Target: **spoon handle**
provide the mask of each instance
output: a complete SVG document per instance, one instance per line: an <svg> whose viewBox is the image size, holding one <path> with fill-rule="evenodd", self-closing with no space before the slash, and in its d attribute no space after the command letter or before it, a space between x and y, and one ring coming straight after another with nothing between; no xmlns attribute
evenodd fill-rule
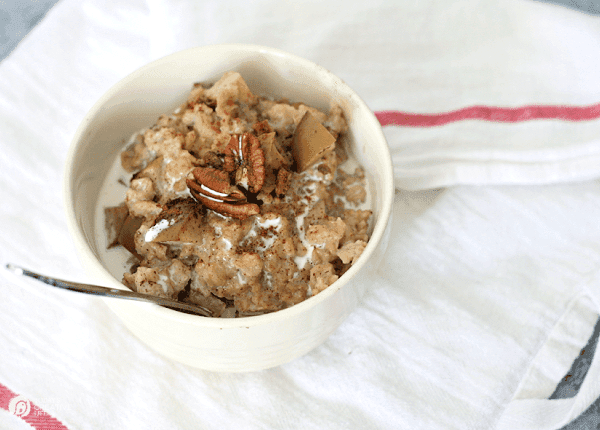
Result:
<svg viewBox="0 0 600 430"><path fill-rule="evenodd" d="M203 306L189 304L165 298L120 289L103 287L94 285L77 283L48 277L11 264L6 264L6 268L12 272L18 275L30 277L49 285L56 287L81 293L117 298L141 301L155 303L172 309L184 311L203 316L212 316L212 312Z"/></svg>

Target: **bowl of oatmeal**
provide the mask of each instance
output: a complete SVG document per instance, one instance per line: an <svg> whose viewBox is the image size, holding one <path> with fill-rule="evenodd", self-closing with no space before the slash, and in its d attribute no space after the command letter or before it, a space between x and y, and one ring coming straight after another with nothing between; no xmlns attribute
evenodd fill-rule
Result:
<svg viewBox="0 0 600 430"><path fill-rule="evenodd" d="M378 121L358 95L332 73L307 60L271 48L249 45L216 45L181 51L146 65L112 87L88 112L74 136L65 168L64 196L70 231L91 282L185 302L201 309L207 316L190 314L152 304L102 299L140 340L170 359L203 369L232 372L258 370L273 367L297 358L324 342L359 303L385 250L394 191L390 153Z"/></svg>

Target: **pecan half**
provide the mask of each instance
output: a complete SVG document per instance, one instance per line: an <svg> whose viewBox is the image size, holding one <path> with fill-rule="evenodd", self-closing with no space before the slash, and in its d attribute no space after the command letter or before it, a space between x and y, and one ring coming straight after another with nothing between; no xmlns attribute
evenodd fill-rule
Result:
<svg viewBox="0 0 600 430"><path fill-rule="evenodd" d="M239 219L243 219L260 213L260 208L255 203L248 203L244 194L238 189L230 184L229 174L225 171L220 170L210 167L197 167L192 172L192 178L186 178L186 183L192 196L206 207L223 215L230 216Z"/></svg>
<svg viewBox="0 0 600 430"><path fill-rule="evenodd" d="M264 184L265 178L265 157L264 152L258 139L252 133L244 133L241 135L232 135L230 141L224 151L224 158L223 169L227 172L236 172L236 181L242 186L246 178L249 191L254 193L258 193Z"/></svg>
<svg viewBox="0 0 600 430"><path fill-rule="evenodd" d="M231 186L229 176L227 172L210 167L197 167L191 172L194 178L194 182L188 178L186 182L191 192L193 191L205 197L231 202L237 202L245 199L244 194L239 190Z"/></svg>

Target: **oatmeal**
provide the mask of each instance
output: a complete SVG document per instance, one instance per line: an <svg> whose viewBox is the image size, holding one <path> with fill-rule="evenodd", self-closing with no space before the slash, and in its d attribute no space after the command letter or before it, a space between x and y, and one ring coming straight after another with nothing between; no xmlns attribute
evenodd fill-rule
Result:
<svg viewBox="0 0 600 430"><path fill-rule="evenodd" d="M273 100L253 95L239 73L229 72L212 85L195 84L186 102L173 113L161 116L153 126L136 134L121 154L118 164L129 176L120 181L127 187L121 204L104 208L107 243L111 249L121 248L128 256L122 282L134 291L195 303L210 309L214 316L229 317L253 315L287 308L321 292L343 275L362 253L369 239L371 211L364 208L368 198L364 171L347 157L343 142L347 126L341 109L335 106L325 113L304 104Z"/></svg>

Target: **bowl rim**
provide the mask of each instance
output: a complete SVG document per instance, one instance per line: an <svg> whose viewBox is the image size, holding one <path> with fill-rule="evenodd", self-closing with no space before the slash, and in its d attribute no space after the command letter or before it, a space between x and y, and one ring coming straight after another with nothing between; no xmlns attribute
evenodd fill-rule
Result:
<svg viewBox="0 0 600 430"><path fill-rule="evenodd" d="M84 116L74 134L69 147L63 173L63 200L70 234L79 252L84 254L79 257L92 262L95 271L102 274L104 279L113 281L109 287L127 289L104 266L94 254L78 226L74 203L71 198L74 185L73 169L76 162L77 151L91 121L113 95L144 73L165 63L169 63L180 56L197 55L214 50L223 51L240 51L250 53L259 53L282 57L324 73L338 85L366 115L371 130L376 133L376 139L384 143L385 169L382 173L382 204L370 238L362 254L352 266L336 281L318 294L288 308L264 314L237 318L215 318L183 313L154 304L134 303L145 305L148 316L164 319L183 324L224 329L229 328L244 328L271 323L290 318L307 311L327 299L345 286L362 267L369 262L371 256L383 238L391 216L394 192L393 170L390 150L380 124L373 112L356 92L339 77L323 67L309 60L279 49L262 45L234 43L236 44L216 44L199 46L181 50L152 61L138 68L121 79L104 92ZM103 299L112 308L110 299Z"/></svg>

